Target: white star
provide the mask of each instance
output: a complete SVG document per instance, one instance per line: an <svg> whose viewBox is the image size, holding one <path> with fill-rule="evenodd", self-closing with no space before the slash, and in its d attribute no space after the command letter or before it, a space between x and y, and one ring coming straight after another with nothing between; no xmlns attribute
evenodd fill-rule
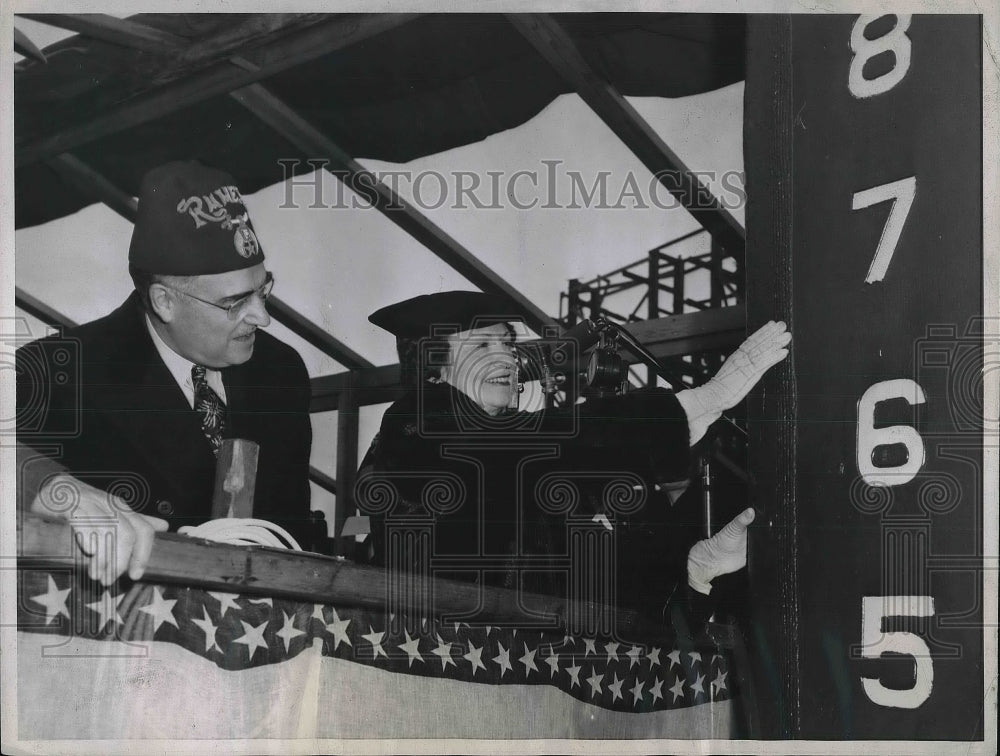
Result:
<svg viewBox="0 0 1000 756"><path fill-rule="evenodd" d="M220 608L219 615L221 620L229 609L233 609L238 613L241 608L236 604L236 600L240 595L226 592L215 592L209 591L208 594L220 602Z"/></svg>
<svg viewBox="0 0 1000 756"><path fill-rule="evenodd" d="M592 653L596 655L597 654L596 647L596 643L595 639L585 638L584 641L586 645L585 652L585 658Z"/></svg>
<svg viewBox="0 0 1000 756"><path fill-rule="evenodd" d="M268 619L255 627L244 621L240 620L245 632L240 638L234 639L233 643L239 643L247 645L248 655L248 660L252 661L257 649L262 647L266 652L268 645L264 637L264 633L268 624Z"/></svg>
<svg viewBox="0 0 1000 756"><path fill-rule="evenodd" d="M459 632L460 627L464 625L466 627L471 629L471 627L468 623L464 622L454 622L454 631L457 636Z"/></svg>
<svg viewBox="0 0 1000 756"><path fill-rule="evenodd" d="M124 624L124 622L118 613L117 608L120 604L125 594L123 593L113 596L110 590L105 590L99 600L85 605L100 616L99 630L103 630L108 622L112 622L114 630L120 624Z"/></svg>
<svg viewBox="0 0 1000 756"><path fill-rule="evenodd" d="M324 609L323 605L315 604L311 619L317 620L324 625L326 625L326 619L324 615Z"/></svg>
<svg viewBox="0 0 1000 756"><path fill-rule="evenodd" d="M555 654L553 649L550 645L550 654L545 657L545 661L550 667L550 678L555 676L559 668L559 656Z"/></svg>
<svg viewBox="0 0 1000 756"><path fill-rule="evenodd" d="M419 637L413 638L409 635L408 630L404 630L406 642L397 646L401 649L408 655L408 669L414 661L424 661L419 652Z"/></svg>
<svg viewBox="0 0 1000 756"><path fill-rule="evenodd" d="M524 653L519 660L525 667L526 678L530 675L530 671L538 671L534 659L537 649L529 650L526 643L523 643Z"/></svg>
<svg viewBox="0 0 1000 756"><path fill-rule="evenodd" d="M680 665L680 653L679 649L675 649L667 655L671 662L669 669L672 669L674 665Z"/></svg>
<svg viewBox="0 0 1000 756"><path fill-rule="evenodd" d="M306 634L304 632L294 627L294 621L290 616L283 612L284 619L284 623L281 629L276 632L276 636L282 639L285 647L285 653L288 653L291 640L298 636Z"/></svg>
<svg viewBox="0 0 1000 756"><path fill-rule="evenodd" d="M217 629L216 625L212 622L207 612L207 607L202 606L203 615L202 619L191 618L192 623L198 626L205 633L205 653L210 652L213 648L221 651L216 642L215 636Z"/></svg>
<svg viewBox="0 0 1000 756"><path fill-rule="evenodd" d="M615 674L613 683L609 684L609 690L613 693L612 703L616 700L623 698L621 691L621 688L624 681L617 678L617 674Z"/></svg>
<svg viewBox="0 0 1000 756"><path fill-rule="evenodd" d="M704 694L703 682L704 680L704 675L697 675L697 679L693 684L689 683L689 688L694 692L696 698L698 693Z"/></svg>
<svg viewBox="0 0 1000 756"><path fill-rule="evenodd" d="M580 671L581 667L574 665L569 667L565 671L571 676L571 690L576 686L580 685L579 676Z"/></svg>
<svg viewBox="0 0 1000 756"><path fill-rule="evenodd" d="M653 705L655 706L656 701L663 698L662 691L662 686L665 680L660 680L654 677L655 681L651 689L652 701Z"/></svg>
<svg viewBox="0 0 1000 756"><path fill-rule="evenodd" d="M493 627L494 626L487 625L486 628L486 636L488 636L492 633Z"/></svg>
<svg viewBox="0 0 1000 756"><path fill-rule="evenodd" d="M641 648L637 646L633 646L626 654L630 660L629 669L636 665L640 664Z"/></svg>
<svg viewBox="0 0 1000 756"><path fill-rule="evenodd" d="M382 645L382 640L386 634L383 632L376 633L370 624L370 633L360 636L371 644L373 649L373 660L377 660L378 656L380 655L388 657Z"/></svg>
<svg viewBox="0 0 1000 756"><path fill-rule="evenodd" d="M718 654L713 654L712 657L711 663L715 663L717 661L721 661L722 657Z"/></svg>
<svg viewBox="0 0 1000 756"><path fill-rule="evenodd" d="M595 666L594 673L586 680L592 689L592 697L595 697L600 694L604 675L598 675Z"/></svg>
<svg viewBox="0 0 1000 756"><path fill-rule="evenodd" d="M330 633L334 636L334 644L333 651L336 651L340 644L344 643L349 646L353 645L347 633L347 629L351 621L350 619L341 620L335 608L331 607L332 618L332 622L326 625L326 631Z"/></svg>
<svg viewBox="0 0 1000 756"><path fill-rule="evenodd" d="M470 642L470 651L461 657L472 664L472 673L474 677L477 670L480 668L486 671L486 667L482 662L481 657L483 649L477 647Z"/></svg>
<svg viewBox="0 0 1000 756"><path fill-rule="evenodd" d="M729 672L724 672L721 670L719 670L715 679L711 683L712 686L716 688L720 692L727 689L726 678Z"/></svg>
<svg viewBox="0 0 1000 756"><path fill-rule="evenodd" d="M607 660L609 664L613 661L618 661L617 649L621 646L618 642L610 642L605 644L605 648L607 655Z"/></svg>
<svg viewBox="0 0 1000 756"><path fill-rule="evenodd" d="M30 598L30 600L45 607L46 611L46 624L50 623L57 617L61 615L69 619L69 614L66 602L67 597L73 588L69 588L62 590L58 589L54 580L51 575L47 575L47 592Z"/></svg>
<svg viewBox="0 0 1000 756"><path fill-rule="evenodd" d="M673 694L673 702L676 702L678 698L683 698L684 695L683 690L683 680L680 676L675 680L675 684L668 690Z"/></svg>
<svg viewBox="0 0 1000 756"><path fill-rule="evenodd" d="M662 650L658 647L654 647L647 653L647 657L650 661L650 669L655 665L660 665L661 663L659 658L660 650Z"/></svg>
<svg viewBox="0 0 1000 756"><path fill-rule="evenodd" d="M571 646L575 645L575 639L571 635L567 634L568 635L564 635L561 646Z"/></svg>
<svg viewBox="0 0 1000 756"><path fill-rule="evenodd" d="M178 626L173 613L173 608L177 601L175 599L167 600L164 599L158 586L152 586L152 592L153 596L152 601L149 605L140 608L140 610L152 616L154 620L153 633L155 633L164 622L172 625L176 628Z"/></svg>
<svg viewBox="0 0 1000 756"><path fill-rule="evenodd" d="M635 706L638 708L643 703L643 691L644 685L641 681L637 679L635 686L630 690L633 697Z"/></svg>
<svg viewBox="0 0 1000 756"><path fill-rule="evenodd" d="M501 667L501 673L500 677L502 678L505 671L512 671L512 667L509 658L509 650L504 648L503 644L498 642L499 653L498 656L491 659Z"/></svg>
<svg viewBox="0 0 1000 756"><path fill-rule="evenodd" d="M436 634L438 646L431 651L440 658L442 665L442 670L446 669L447 665L450 664L457 666L451 656L451 644L446 642L441 638L440 634Z"/></svg>
<svg viewBox="0 0 1000 756"><path fill-rule="evenodd" d="M692 664L695 662L701 662L702 660L701 654L698 652L688 652L688 657L692 660Z"/></svg>

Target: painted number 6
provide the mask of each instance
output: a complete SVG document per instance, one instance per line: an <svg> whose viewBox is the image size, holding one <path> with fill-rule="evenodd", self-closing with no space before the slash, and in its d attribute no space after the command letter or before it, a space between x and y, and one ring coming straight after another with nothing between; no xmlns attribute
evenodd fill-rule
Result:
<svg viewBox="0 0 1000 756"><path fill-rule="evenodd" d="M912 16L904 14L895 14L896 23L890 31L878 38L870 40L865 36L865 29L878 19L886 16L862 15L856 20L851 32L850 46L854 55L850 63L848 87L852 95L857 98L866 98L881 94L890 90L903 79L909 69L911 54L911 42L906 33ZM891 52L894 57L893 67L888 71L872 79L865 79L863 72L865 64L874 57L884 52Z"/></svg>

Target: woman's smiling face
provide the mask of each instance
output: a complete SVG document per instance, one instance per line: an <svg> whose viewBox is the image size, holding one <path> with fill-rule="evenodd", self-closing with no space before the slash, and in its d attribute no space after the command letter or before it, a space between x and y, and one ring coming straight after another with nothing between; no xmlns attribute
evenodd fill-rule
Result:
<svg viewBox="0 0 1000 756"><path fill-rule="evenodd" d="M450 348L449 365L441 370L441 379L468 396L490 415L495 415L513 405L518 387L513 328L508 323L497 323L492 325L453 334L448 337Z"/></svg>

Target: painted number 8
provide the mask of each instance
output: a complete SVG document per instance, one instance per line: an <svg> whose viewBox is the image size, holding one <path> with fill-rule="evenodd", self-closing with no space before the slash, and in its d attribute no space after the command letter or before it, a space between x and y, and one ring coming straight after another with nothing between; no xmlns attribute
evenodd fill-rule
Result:
<svg viewBox="0 0 1000 756"><path fill-rule="evenodd" d="M877 39L870 40L865 37L865 30L874 22L886 16L862 15L856 20L851 32L850 45L853 54L849 71L849 91L857 98L867 98L889 91L904 78L909 68L911 55L911 42L906 33L911 21L911 15L895 14L896 22L892 29ZM893 67L888 71L872 79L866 79L863 74L864 65L873 57L885 52L891 52L894 57Z"/></svg>

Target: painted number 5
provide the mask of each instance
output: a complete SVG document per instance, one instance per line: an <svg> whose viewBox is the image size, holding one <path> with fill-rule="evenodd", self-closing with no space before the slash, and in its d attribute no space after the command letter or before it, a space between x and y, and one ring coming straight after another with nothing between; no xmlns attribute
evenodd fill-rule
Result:
<svg viewBox="0 0 1000 756"><path fill-rule="evenodd" d="M911 15L896 14L894 26L887 33L875 39L868 39L865 35L866 30L872 23L886 16L862 15L856 20L851 32L850 46L854 55L850 63L848 84L850 93L857 98L866 98L885 93L890 90L904 78L910 65L911 43L906 33L911 21ZM865 64L874 57L887 52L892 53L894 60L890 70L871 79L865 79L863 71Z"/></svg>
<svg viewBox="0 0 1000 756"><path fill-rule="evenodd" d="M876 704L887 707L915 709L928 699L932 690L934 674L930 648L924 639L914 633L897 631L885 632L882 626L884 618L895 617L930 617L935 614L934 601L931 596L867 596L862 598L862 631L863 657L877 659L884 653L889 652L913 657L915 665L914 686L907 690L889 689L876 679L862 678L864 692Z"/></svg>

